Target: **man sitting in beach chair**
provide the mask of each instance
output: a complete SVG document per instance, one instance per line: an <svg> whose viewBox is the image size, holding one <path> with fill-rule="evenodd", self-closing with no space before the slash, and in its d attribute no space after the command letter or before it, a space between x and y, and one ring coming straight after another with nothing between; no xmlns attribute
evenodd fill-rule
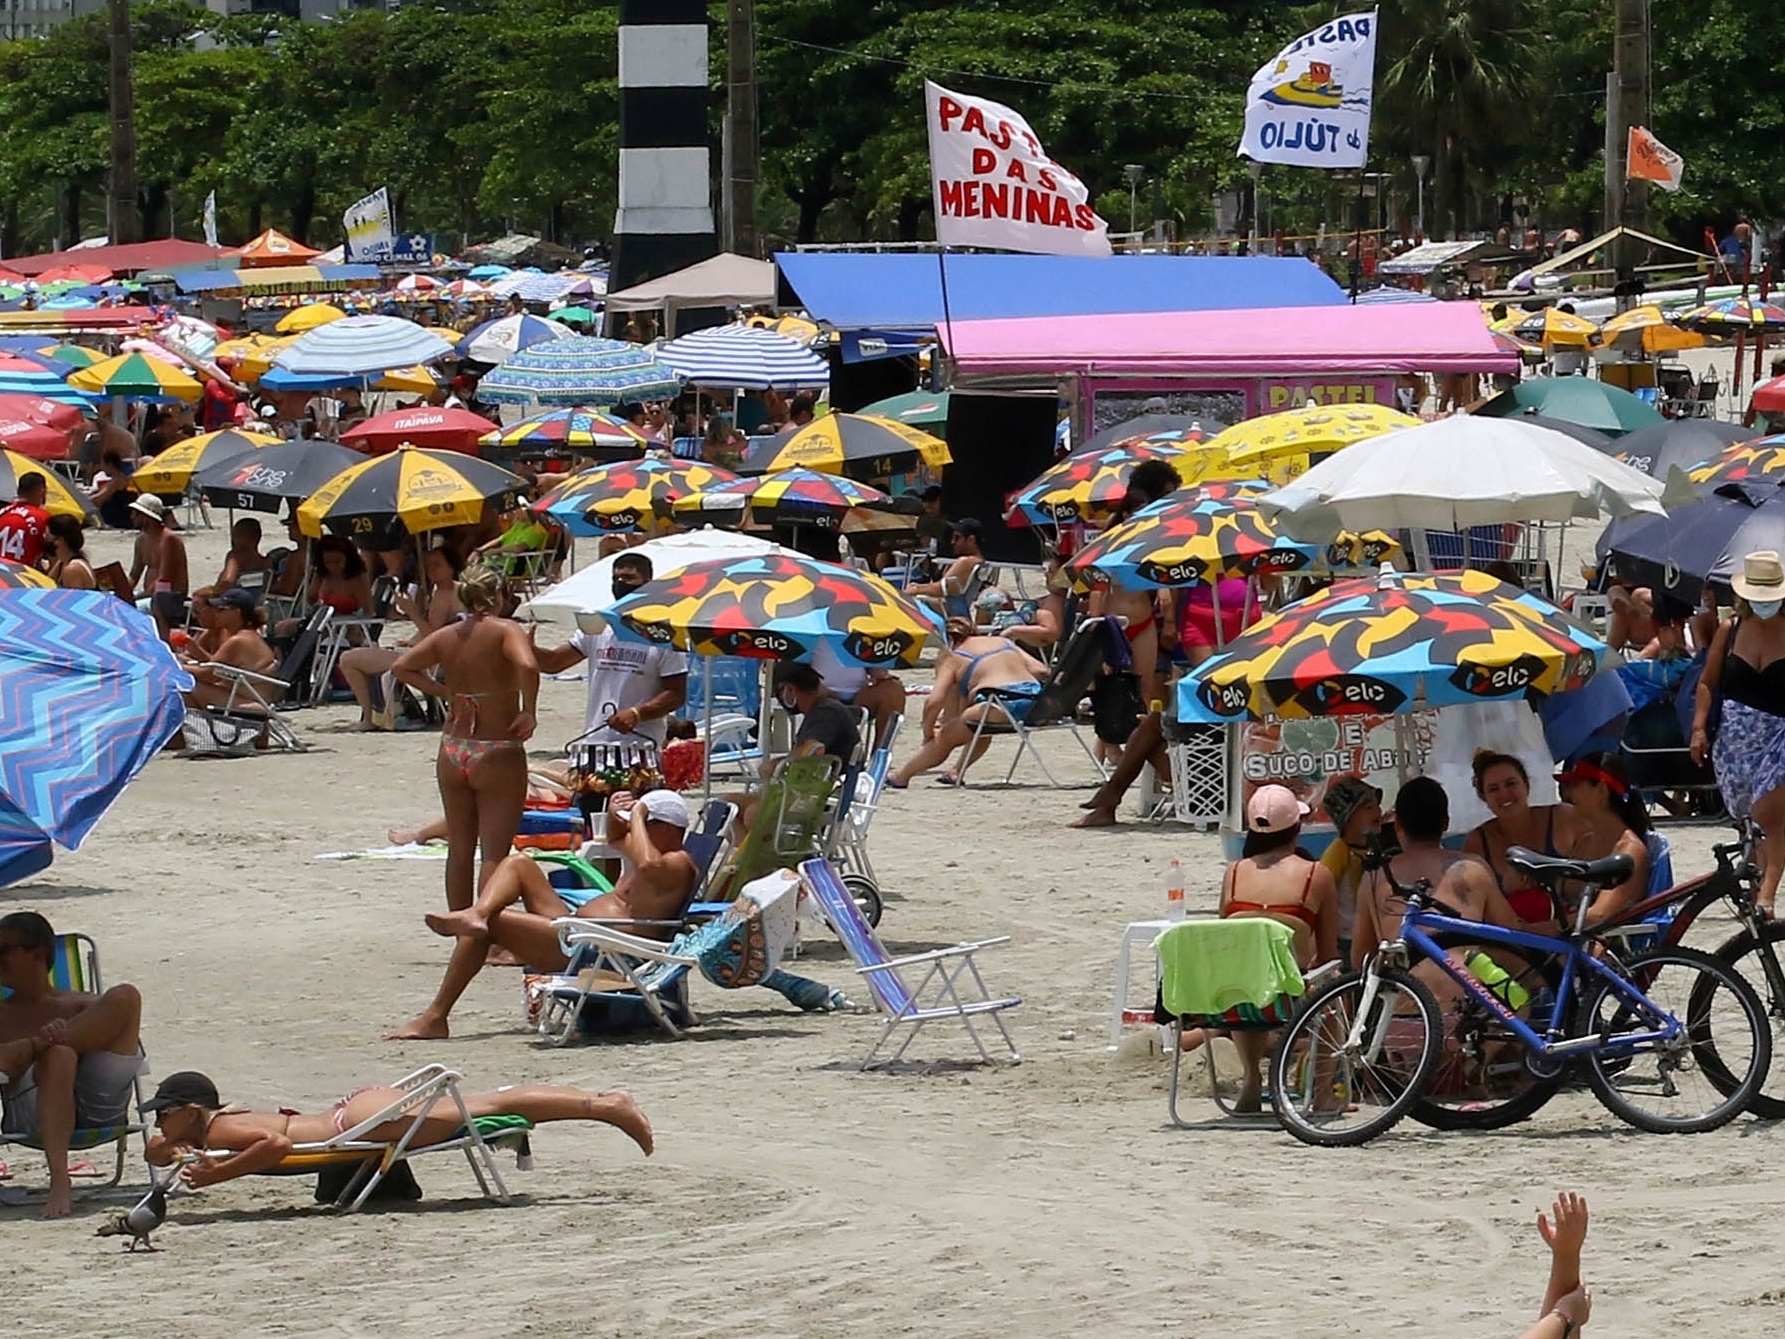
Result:
<svg viewBox="0 0 1785 1339"><path fill-rule="evenodd" d="M566 913L565 901L540 864L525 855L510 855L498 867L468 910L428 915L424 918L432 931L457 940L437 996L421 1014L386 1039L399 1040L443 1039L449 1036L449 1012L483 966L492 944L509 950L525 964L540 971L561 972L569 965L552 922ZM632 804L625 830L612 842L628 865L615 887L577 908L575 916L605 921L624 931L667 941L677 929L702 872L682 846L690 820L685 800L672 790L651 791Z"/></svg>
<svg viewBox="0 0 1785 1339"><path fill-rule="evenodd" d="M139 1038L141 996L134 986L119 984L101 994L58 989L51 979L58 938L47 920L36 912L20 911L0 918L0 1066L5 1118L0 1125L8 1139L40 1147L48 1164L51 1188L42 1215L56 1218L72 1212L69 1146L77 1130L109 1130L131 1124L136 1077L141 1069Z"/></svg>

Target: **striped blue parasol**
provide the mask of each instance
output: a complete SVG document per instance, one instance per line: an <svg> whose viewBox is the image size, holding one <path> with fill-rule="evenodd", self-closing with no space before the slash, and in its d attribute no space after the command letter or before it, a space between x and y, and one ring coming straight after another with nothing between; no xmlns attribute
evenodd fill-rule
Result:
<svg viewBox="0 0 1785 1339"><path fill-rule="evenodd" d="M129 782L179 730L185 712L180 693L194 684L145 616L107 591L17 590L0 595L0 884L13 882L47 866L50 841L76 849Z"/></svg>
<svg viewBox="0 0 1785 1339"><path fill-rule="evenodd" d="M539 403L545 405L606 405L628 400L671 395L680 389L681 378L671 367L653 357L648 350L628 342L583 336L573 336L538 344L519 352L481 379L478 389L479 399L500 403Z"/></svg>
<svg viewBox="0 0 1785 1339"><path fill-rule="evenodd" d="M362 375L428 362L451 354L454 346L437 332L406 319L384 316L358 316L332 321L307 331L273 357L275 365L297 375L336 374Z"/></svg>
<svg viewBox="0 0 1785 1339"><path fill-rule="evenodd" d="M733 325L699 330L660 345L657 357L695 385L722 389L796 389L819 388L828 385L829 369L824 359L793 339L770 330L744 325Z"/></svg>
<svg viewBox="0 0 1785 1339"><path fill-rule="evenodd" d="M92 398L69 387L65 378L76 368L32 354L20 352L0 352L0 394L21 394L85 407L92 405Z"/></svg>

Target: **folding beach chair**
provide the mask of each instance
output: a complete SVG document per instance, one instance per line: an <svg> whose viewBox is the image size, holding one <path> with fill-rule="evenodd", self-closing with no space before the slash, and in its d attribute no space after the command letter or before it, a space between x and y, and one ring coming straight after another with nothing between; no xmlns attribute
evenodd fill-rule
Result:
<svg viewBox="0 0 1785 1339"><path fill-rule="evenodd" d="M89 936L79 933L57 935L50 974L51 984L57 990L98 995L104 992L96 944ZM132 1083L132 1115L125 1124L75 1130L69 1143L71 1153L88 1151L115 1144L115 1162L110 1180L103 1183L103 1188L115 1187L121 1182L128 1142L133 1135L139 1137L147 1148L148 1126L139 1116L142 1102L141 1077L148 1069L144 1059ZM0 1146L15 1144L41 1151L42 1143L36 1132L12 1135L0 1131ZM11 992L0 989L0 999Z"/></svg>
<svg viewBox="0 0 1785 1339"><path fill-rule="evenodd" d="M230 684L230 693L222 707L188 707L184 730L185 757L245 756L262 749L300 752L308 750L278 709L282 705L300 705L297 685L307 673L334 613L326 605L318 605L308 616L303 627L274 674L266 675L231 666L215 665L211 667L218 678Z"/></svg>
<svg viewBox="0 0 1785 1339"><path fill-rule="evenodd" d="M1077 705L1090 688L1105 660L1106 619L1096 618L1081 621L1054 662L1040 693L1031 698L994 687L975 695L974 701L997 704L1002 710L983 712L969 747L969 757L984 735L1014 734L1019 741L1003 783L1009 785L1023 753L1028 750L1055 789L1062 788L1036 747L1032 736L1039 730L1066 728L1102 777L1107 773L1080 732L1076 721ZM1021 720L1010 708L1021 703L1029 707ZM966 768L960 774L962 786L966 784Z"/></svg>
<svg viewBox="0 0 1785 1339"><path fill-rule="evenodd" d="M346 1214L357 1211L398 1164L431 1154L463 1152L485 1198L506 1205L511 1199L496 1164L494 1150L499 1147L514 1149L521 1170L529 1168L531 1122L512 1114L472 1118L458 1087L463 1076L439 1064L430 1064L389 1085L402 1093L374 1115L324 1142L296 1144L284 1160L260 1175L288 1176L311 1175L344 1168L350 1172L332 1205ZM436 1102L446 1098L456 1107L462 1125L449 1140L417 1147L413 1143ZM404 1130L396 1140L370 1138L370 1133L383 1124L406 1121ZM212 1152L211 1157L226 1157L230 1154Z"/></svg>
<svg viewBox="0 0 1785 1339"><path fill-rule="evenodd" d="M875 1056L897 1028L908 1027L909 1032L884 1063L896 1063L926 1023L955 1020L965 1028L985 1064L994 1060L973 1021L977 1017L990 1017L1003 1041L1013 1065L1021 1058L1000 1014L1023 1003L1020 997L993 997L973 957L979 950L1008 943L1008 936L890 959L833 865L824 859L812 859L799 865L801 881L845 946L871 990L886 1023L859 1067L865 1070L875 1065ZM902 973L903 969L922 969L916 987L909 985Z"/></svg>
<svg viewBox="0 0 1785 1339"><path fill-rule="evenodd" d="M310 705L320 705L327 701L339 659L344 652L355 647L376 645L389 618L398 588L397 578L382 575L372 584L373 602L370 612L362 615L336 616L324 625L315 657L311 678Z"/></svg>

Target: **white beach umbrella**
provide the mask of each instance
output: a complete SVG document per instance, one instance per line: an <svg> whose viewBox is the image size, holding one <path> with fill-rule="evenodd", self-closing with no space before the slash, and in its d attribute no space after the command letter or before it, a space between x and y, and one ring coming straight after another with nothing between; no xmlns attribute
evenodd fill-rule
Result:
<svg viewBox="0 0 1785 1339"><path fill-rule="evenodd" d="M451 353L454 346L434 330L402 318L370 315L344 318L308 330L274 356L274 364L296 375L366 375L431 361Z"/></svg>
<svg viewBox="0 0 1785 1339"><path fill-rule="evenodd" d="M668 576L695 562L757 556L788 551L764 538L705 526L699 530L668 535L622 551L626 554L641 554L651 559L654 577ZM544 591L524 606L524 612L555 621L591 621L583 616L600 615L616 601L611 588L613 565L618 553L592 563Z"/></svg>
<svg viewBox="0 0 1785 1339"><path fill-rule="evenodd" d="M1640 512L1663 514L1662 483L1560 432L1527 422L1459 415L1380 435L1351 446L1308 470L1287 486L1257 498L1258 510L1298 538L1329 543L1342 530L1417 528L1456 532L1477 525L1547 522Z"/></svg>

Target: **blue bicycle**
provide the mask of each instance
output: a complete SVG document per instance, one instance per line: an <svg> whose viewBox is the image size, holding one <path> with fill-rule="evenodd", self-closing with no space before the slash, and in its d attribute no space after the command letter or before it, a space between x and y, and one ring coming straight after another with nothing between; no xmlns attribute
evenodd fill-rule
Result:
<svg viewBox="0 0 1785 1339"><path fill-rule="evenodd" d="M1743 977L1713 956L1673 944L1622 956L1581 936L1588 899L1582 898L1573 937L1550 937L1469 921L1436 909L1428 880L1411 887L1392 885L1408 904L1398 938L1381 945L1359 972L1310 993L1283 1032L1271 1061L1271 1085L1280 1122L1298 1139L1317 1146L1355 1147L1387 1131L1426 1100L1436 1077L1495 1073L1501 1099L1509 1070L1522 1071L1542 1104L1571 1066L1580 1067L1599 1102L1620 1119L1647 1132L1686 1133L1717 1129L1744 1110L1767 1076L1773 1032L1759 996ZM1514 848L1508 860L1538 881L1574 880L1593 886L1612 886L1629 876L1627 856L1588 862L1553 858ZM1461 1002L1449 1016L1491 1017L1493 1029L1468 1039L1449 1026L1432 985ZM1536 961L1550 964L1540 988L1521 986L1516 965ZM1469 1094L1450 1091L1446 1105L1465 1105Z"/></svg>

